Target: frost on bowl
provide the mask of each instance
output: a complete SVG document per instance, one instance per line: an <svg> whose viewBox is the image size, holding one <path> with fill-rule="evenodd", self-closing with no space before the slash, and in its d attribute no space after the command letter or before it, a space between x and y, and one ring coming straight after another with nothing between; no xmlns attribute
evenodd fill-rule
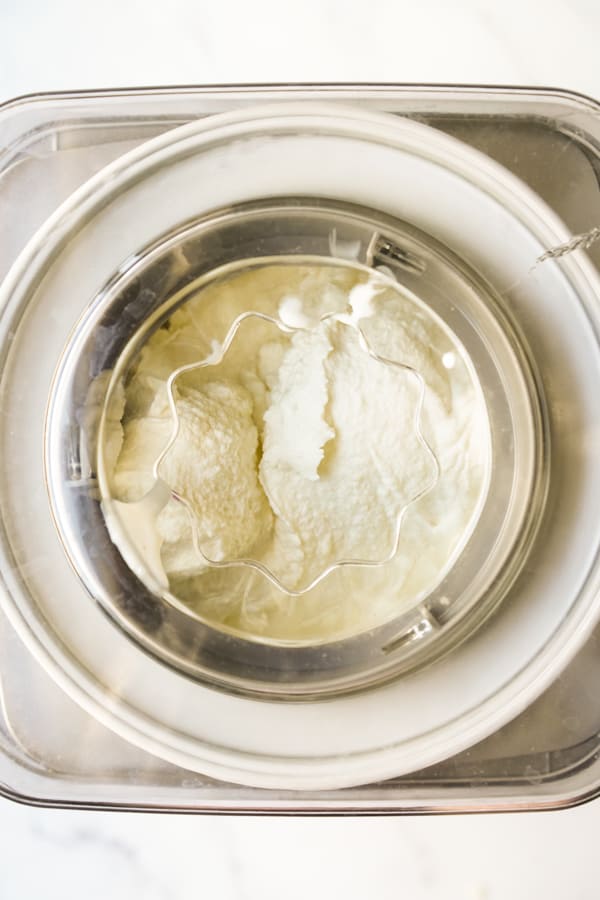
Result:
<svg viewBox="0 0 600 900"><path fill-rule="evenodd" d="M112 538L143 582L208 622L253 637L290 641L331 640L366 631L414 607L442 580L472 532L486 492L490 462L489 422L480 386L462 345L435 314L387 277L350 264L281 264L249 265L215 279L192 294L147 335L139 350L113 373L100 430L99 470L105 516Z"/></svg>

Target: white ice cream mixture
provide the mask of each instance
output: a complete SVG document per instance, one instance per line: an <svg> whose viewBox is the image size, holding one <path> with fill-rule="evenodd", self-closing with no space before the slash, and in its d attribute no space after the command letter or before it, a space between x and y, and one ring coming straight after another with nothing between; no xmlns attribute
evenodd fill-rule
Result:
<svg viewBox="0 0 600 900"><path fill-rule="evenodd" d="M439 583L474 526L486 487L490 460L489 424L481 390L461 347L435 316L386 278L352 265L280 265L253 268L211 284L188 299L144 344L129 378L112 397L106 454L113 503L110 514L121 516L121 530L147 558L148 570L180 600L204 618L250 635L289 640L328 640L371 628L406 610ZM250 567L211 567L210 561L232 561L249 558L265 565L284 590ZM178 421L176 439L166 380L176 368L209 359L210 365L193 368L174 379L172 388ZM221 346L238 315L250 311L273 316L289 330L253 316L244 319L224 354ZM338 567L311 588L322 573L339 560L386 560L380 567ZM390 365L374 358L360 342L357 328L362 329L371 351L406 368ZM170 490L155 490L154 464L168 446L159 466L160 478ZM139 504L154 489L151 503Z"/></svg>

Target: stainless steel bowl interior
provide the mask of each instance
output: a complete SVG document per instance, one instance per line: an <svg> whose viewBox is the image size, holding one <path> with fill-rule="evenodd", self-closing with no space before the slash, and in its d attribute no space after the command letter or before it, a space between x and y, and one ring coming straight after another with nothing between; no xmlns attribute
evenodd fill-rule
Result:
<svg viewBox="0 0 600 900"><path fill-rule="evenodd" d="M478 628L500 602L525 562L544 501L546 478L543 402L527 346L493 288L448 248L409 225L372 210L324 199L290 197L243 204L182 225L128 260L98 294L72 332L56 372L48 408L46 456L47 483L55 521L70 560L88 590L118 626L150 653L187 675L234 692L267 697L301 698L327 696L368 687L443 655ZM453 564L429 596L417 598L411 610L362 634L343 635L336 641L307 643L261 639L211 622L182 604L173 592L160 590L140 565L133 570L111 539L99 502L98 466L94 454L98 422L83 414L91 379L111 371L110 385L125 377L147 337L204 284L233 270L264 264L264 259L298 263L315 258L327 265L348 265L339 255L339 247L360 247L355 265L383 270L430 309L460 341L477 375L487 406L492 446L489 486L473 529ZM110 386L102 404L110 404Z"/></svg>

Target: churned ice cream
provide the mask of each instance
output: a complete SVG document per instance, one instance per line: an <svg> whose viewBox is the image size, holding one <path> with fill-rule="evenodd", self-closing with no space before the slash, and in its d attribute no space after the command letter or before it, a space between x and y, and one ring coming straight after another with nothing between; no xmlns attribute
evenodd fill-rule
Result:
<svg viewBox="0 0 600 900"><path fill-rule="evenodd" d="M186 300L146 342L112 402L106 433L111 501L104 501L108 520L121 517L118 542L129 539L147 559L148 569L176 598L205 619L253 636L289 640L329 640L374 627L414 605L441 580L472 529L486 488L490 449L489 427L482 393L464 352L437 317L387 278L353 265L292 265L286 263L252 267L212 283ZM264 571L238 564L245 560L261 565Z"/></svg>

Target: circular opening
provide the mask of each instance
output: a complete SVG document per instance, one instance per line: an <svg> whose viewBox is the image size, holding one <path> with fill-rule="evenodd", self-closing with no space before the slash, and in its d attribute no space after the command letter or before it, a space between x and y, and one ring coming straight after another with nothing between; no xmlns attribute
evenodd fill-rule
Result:
<svg viewBox="0 0 600 900"><path fill-rule="evenodd" d="M439 318L385 275L367 271L357 264L296 256L247 261L223 267L185 288L152 325L134 336L113 370L99 426L98 469L103 509L113 541L147 586L174 600L217 627L225 626L245 636L310 644L362 632L416 606L437 585L463 547L476 522L487 493L490 463L489 425L480 386L464 349ZM376 605L367 592L374 581L381 592ZM446 528L439 523L448 504ZM335 571L348 567L342 580Z"/></svg>
<svg viewBox="0 0 600 900"><path fill-rule="evenodd" d="M501 598L522 564L543 494L541 416L523 348L493 293L453 254L413 228L361 208L295 198L244 205L177 229L123 267L78 324L64 353L49 409L48 430L57 429L76 408L81 427L78 452L101 488L91 504L80 495L76 505L50 456L49 489L64 543L85 584L117 621L148 649L189 674L235 690L303 696L364 687L444 652L477 627ZM102 551L91 554L83 539L82 516L104 534Z"/></svg>

